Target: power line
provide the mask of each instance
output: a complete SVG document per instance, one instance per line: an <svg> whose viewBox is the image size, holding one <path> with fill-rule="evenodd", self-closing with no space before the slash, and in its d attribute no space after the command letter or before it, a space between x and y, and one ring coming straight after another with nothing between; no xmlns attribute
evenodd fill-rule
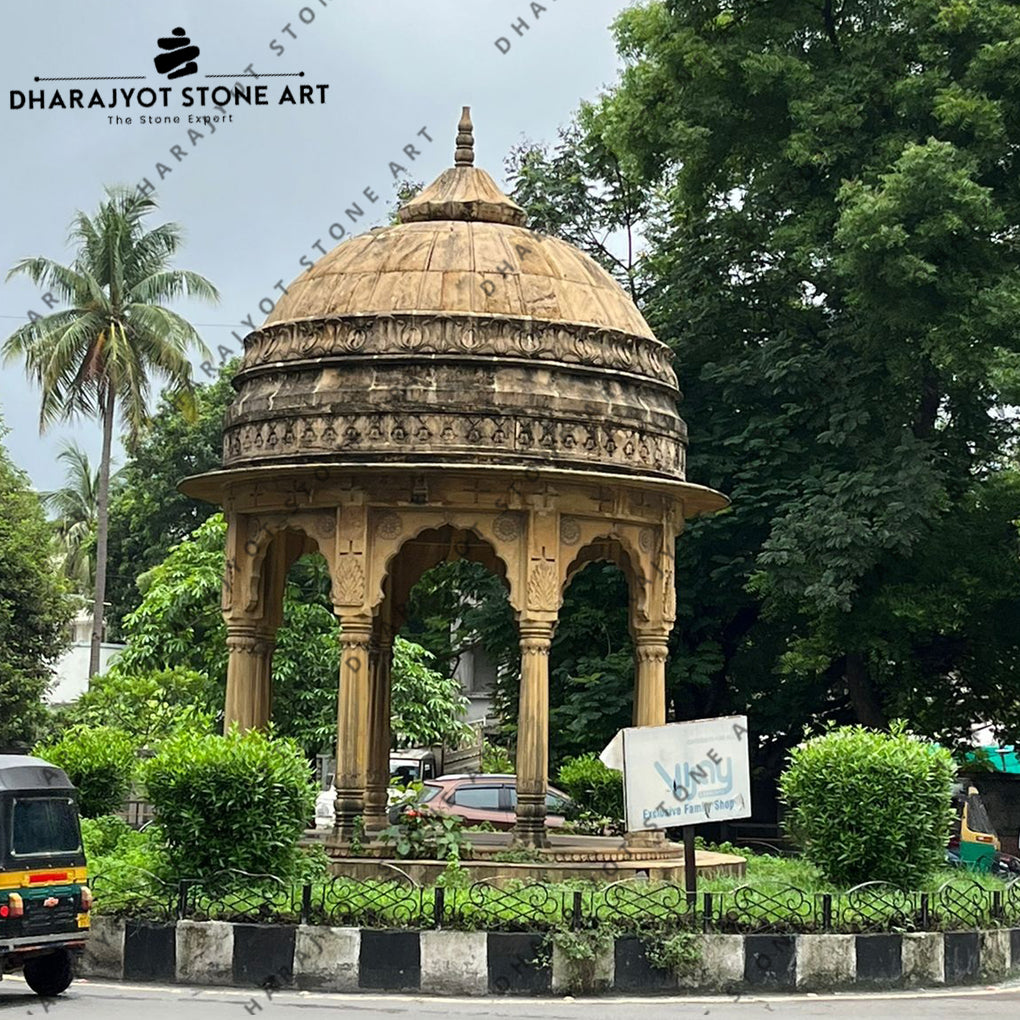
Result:
<svg viewBox="0 0 1020 1020"><path fill-rule="evenodd" d="M244 328L246 324L240 323L192 323L192 325L199 326L205 328L226 328L233 329ZM7 315L0 315L0 319L7 319L12 320L27 319L27 316Z"/></svg>

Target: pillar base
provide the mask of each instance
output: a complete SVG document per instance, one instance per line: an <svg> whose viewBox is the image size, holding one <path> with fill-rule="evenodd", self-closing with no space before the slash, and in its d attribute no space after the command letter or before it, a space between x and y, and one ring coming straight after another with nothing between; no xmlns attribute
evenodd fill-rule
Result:
<svg viewBox="0 0 1020 1020"><path fill-rule="evenodd" d="M378 832L389 827L391 824L386 810L378 811L366 808L365 814L363 816L364 826L365 832Z"/></svg>
<svg viewBox="0 0 1020 1020"><path fill-rule="evenodd" d="M530 824L523 826L519 819L513 831L513 837L511 849L544 849L549 847L550 843L544 822L536 825Z"/></svg>
<svg viewBox="0 0 1020 1020"><path fill-rule="evenodd" d="M335 841L349 842L355 834L356 828L356 819L363 818L363 803L357 791L337 789L337 794L335 804L335 823L333 833Z"/></svg>
<svg viewBox="0 0 1020 1020"><path fill-rule="evenodd" d="M664 831L659 830L629 832L625 834L624 845L627 850L663 849L667 842Z"/></svg>

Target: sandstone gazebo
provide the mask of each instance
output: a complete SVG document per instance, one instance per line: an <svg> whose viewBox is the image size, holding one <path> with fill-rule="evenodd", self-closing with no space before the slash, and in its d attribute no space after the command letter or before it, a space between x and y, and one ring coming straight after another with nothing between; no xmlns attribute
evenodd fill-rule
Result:
<svg viewBox="0 0 1020 1020"><path fill-rule="evenodd" d="M628 579L635 654L634 725L665 723L665 661L675 615L674 544L686 518L725 506L725 496L685 481L686 428L677 411L678 388L669 352L616 282L587 255L561 240L527 230L525 214L474 161L472 125L466 108L457 138L456 164L400 209L398 222L340 243L292 284L261 328L248 335L224 434L223 468L182 483L187 494L221 504L229 524L223 602L229 652L225 723L258 728L270 721L272 657L287 570L300 555L317 550L328 562L342 649L339 673L336 845L348 840L359 814L370 831L384 826L390 740L390 670L393 635L402 623L408 593L424 571L453 555L483 563L503 579L518 622L522 657L517 774L517 839L543 846L548 756L548 666L550 645L564 592L574 575L593 560L617 563Z"/></svg>

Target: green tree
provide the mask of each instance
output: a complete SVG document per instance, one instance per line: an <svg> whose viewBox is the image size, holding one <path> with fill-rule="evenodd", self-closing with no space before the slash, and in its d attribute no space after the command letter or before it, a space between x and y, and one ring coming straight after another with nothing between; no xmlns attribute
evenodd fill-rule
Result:
<svg viewBox="0 0 1020 1020"><path fill-rule="evenodd" d="M56 513L56 538L63 572L82 595L90 594L94 585L95 568L93 558L99 473L91 467L87 453L73 442L63 443L57 456L66 466L65 483L61 488L43 496L44 505Z"/></svg>
<svg viewBox="0 0 1020 1020"><path fill-rule="evenodd" d="M112 727L130 736L136 749L153 746L178 732L185 731L194 736L214 732L216 719L222 708L219 692L205 675L183 667L143 673L127 672L115 666L104 675L92 678L88 689L67 710L66 717L68 724L88 727Z"/></svg>
<svg viewBox="0 0 1020 1020"><path fill-rule="evenodd" d="M1009 457L1020 333L1017 235L1020 230L1020 87L1008 71L1018 51L1020 9L999 0L945 3L940 0L743 5L687 0L649 3L625 11L615 26L624 68L620 82L578 118L586 134L615 154L621 173L646 194L643 310L654 329L676 349L692 436L689 476L730 494L733 511L689 524L678 547L678 614L669 672L670 697L679 716L749 709L763 735L789 742L804 722L830 718L884 725L891 713L904 714L945 739L959 739L976 717L1014 726L1018 565L1015 527L1020 505ZM602 216L581 204L573 215Z"/></svg>
<svg viewBox="0 0 1020 1020"><path fill-rule="evenodd" d="M48 555L53 530L46 520L39 497L30 489L27 477L12 464L2 441L7 432L0 418L0 744L32 743L40 729L44 715L42 698L52 678L50 663L67 647L65 630L74 611L61 579L53 574Z"/></svg>
<svg viewBox="0 0 1020 1020"><path fill-rule="evenodd" d="M625 288L636 303L642 303L649 282L641 266L641 226L650 214L655 195L626 175L618 157L595 129L598 108L586 103L581 106L576 122L560 129L558 143L552 148L528 141L512 149L506 161L507 177L513 187L514 199L528 211L530 229L559 237L592 255Z"/></svg>
<svg viewBox="0 0 1020 1020"><path fill-rule="evenodd" d="M431 668L433 657L422 648L398 636L394 639L392 677L392 731L396 747L421 747L444 743L455 747L471 731L463 721L469 704L458 680Z"/></svg>
<svg viewBox="0 0 1020 1020"><path fill-rule="evenodd" d="M78 791L79 807L82 815L88 819L111 814L122 807L137 766L134 743L127 732L106 726L78 726L67 730L57 742L39 744L33 749L34 754L64 770Z"/></svg>
<svg viewBox="0 0 1020 1020"><path fill-rule="evenodd" d="M69 307L23 324L7 339L2 350L7 359L24 358L28 374L42 389L41 429L58 420L98 417L102 424L103 439L96 499L96 542L93 628L89 672L97 674L104 623L108 530L108 508L113 432L118 410L132 440L146 419L151 377L160 376L182 390L190 386L191 374L188 352L191 345L206 350L193 326L165 304L184 295L214 300L219 297L213 284L195 272L171 268L183 240L179 226L169 223L148 230L143 219L157 208L155 199L128 188L110 188L94 217L79 211L71 224L70 241L76 248L74 261L68 266L42 256L18 261L7 277L22 274L59 296Z"/></svg>
<svg viewBox="0 0 1020 1020"><path fill-rule="evenodd" d="M234 394L229 381L237 367L236 360L224 366L215 382L196 385L188 395L171 390L163 393L118 474L118 487L111 497L109 534L108 591L110 626L119 634L124 616L138 607L142 597L137 585L137 577L164 560L171 549L217 511L213 505L192 499L178 492L177 485L183 478L218 468L222 459L222 422Z"/></svg>

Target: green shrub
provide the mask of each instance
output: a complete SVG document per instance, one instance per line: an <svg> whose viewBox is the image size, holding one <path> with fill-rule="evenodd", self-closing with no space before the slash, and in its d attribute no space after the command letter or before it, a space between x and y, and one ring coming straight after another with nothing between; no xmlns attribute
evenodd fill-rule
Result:
<svg viewBox="0 0 1020 1020"><path fill-rule="evenodd" d="M122 807L137 766L134 743L128 734L118 729L104 726L77 726L70 729L54 744L38 744L33 753L65 771L78 791L79 812L83 817L92 818L110 814Z"/></svg>
<svg viewBox="0 0 1020 1020"><path fill-rule="evenodd" d="M81 825L83 848L88 859L99 858L113 853L120 842L130 833L134 831L123 818L113 815L106 815L94 818L82 818Z"/></svg>
<svg viewBox="0 0 1020 1020"><path fill-rule="evenodd" d="M379 833L378 838L384 845L391 845L396 857L404 859L459 860L471 853L472 845L464 834L463 822L455 816L441 816L427 811L410 808L401 813L397 822Z"/></svg>
<svg viewBox="0 0 1020 1020"><path fill-rule="evenodd" d="M481 772L489 774L511 774L515 772L515 763L508 750L501 746L486 740L483 744L481 764Z"/></svg>
<svg viewBox="0 0 1020 1020"><path fill-rule="evenodd" d="M898 723L889 734L857 726L838 728L802 743L791 752L789 766L780 778L780 792L787 809L785 827L806 856L836 885L853 885L874 879L917 888L943 864L952 816L951 789L955 768L949 751L913 737Z"/></svg>
<svg viewBox="0 0 1020 1020"><path fill-rule="evenodd" d="M315 794L306 760L295 742L256 731L240 732L235 730L225 736L175 736L161 744L159 752L144 766L143 775L156 820L163 832L166 850L174 878L201 878L227 868L290 879L302 864L296 843L313 815Z"/></svg>
<svg viewBox="0 0 1020 1020"><path fill-rule="evenodd" d="M565 760L558 773L557 785L573 799L580 811L601 818L618 820L623 818L623 778L621 772L608 768L593 752Z"/></svg>
<svg viewBox="0 0 1020 1020"><path fill-rule="evenodd" d="M149 826L143 831L133 829L121 819L114 816L106 816L96 819L82 819L82 837L90 878L102 876L98 886L108 889L113 885L125 892L133 890L140 892L147 886L146 877L138 872L144 871L165 879L169 876L165 853L162 846L162 834L156 826Z"/></svg>

